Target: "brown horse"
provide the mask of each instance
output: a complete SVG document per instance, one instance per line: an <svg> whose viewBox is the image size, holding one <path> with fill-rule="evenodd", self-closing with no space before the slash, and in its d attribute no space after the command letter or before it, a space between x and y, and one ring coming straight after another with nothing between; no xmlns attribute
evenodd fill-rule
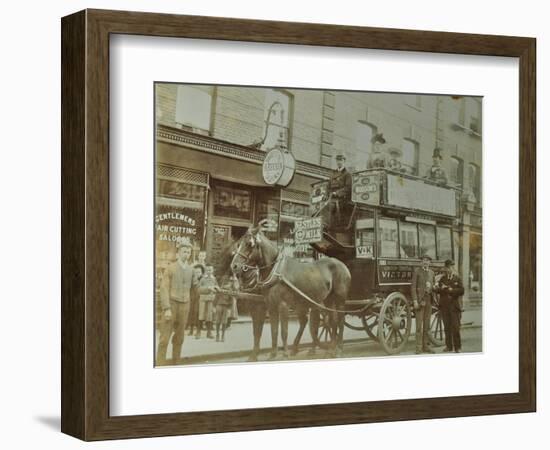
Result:
<svg viewBox="0 0 550 450"><path fill-rule="evenodd" d="M344 309L350 286L351 276L347 267L339 260L332 258L325 258L312 262L303 262L280 254L277 246L264 235L261 222L257 227L250 228L234 245L234 254L231 264L231 270L246 284L250 281L251 274L255 273L258 280L257 286L265 296L265 302L257 302L252 310L254 345L249 360L256 361L259 351L260 340L267 310L269 311L272 339L271 359L277 357L278 330L280 321L284 357L288 357L288 313L290 304L294 306L299 319L299 329L293 344L293 353L298 352L298 346L308 320L307 316L310 308L318 314L319 309L323 309L331 314L331 351L334 356L342 349L344 314L339 312ZM314 347L320 344L315 330L311 328Z"/></svg>

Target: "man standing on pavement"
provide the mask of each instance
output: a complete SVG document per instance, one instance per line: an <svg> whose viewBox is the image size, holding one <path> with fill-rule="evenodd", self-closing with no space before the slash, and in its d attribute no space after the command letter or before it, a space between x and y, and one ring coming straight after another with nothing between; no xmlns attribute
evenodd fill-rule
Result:
<svg viewBox="0 0 550 450"><path fill-rule="evenodd" d="M445 273L440 279L435 289L439 294L439 303L444 327L446 348L442 351L447 352L455 351L457 353L461 353L461 345L460 326L462 307L460 303L460 298L464 293L464 289L462 281L454 269L454 262L449 259L445 261Z"/></svg>
<svg viewBox="0 0 550 450"><path fill-rule="evenodd" d="M182 239L178 244L177 260L167 267L163 275L160 292L163 315L160 327L160 335L157 353L157 365L166 364L166 355L168 343L172 336L172 363L177 364L180 358L190 306L190 295L191 289L197 282L190 260L192 246L188 240Z"/></svg>
<svg viewBox="0 0 550 450"><path fill-rule="evenodd" d="M414 271L412 282L411 290L413 301L413 305L415 312L416 334L416 354L427 353L435 353L429 346L429 335L430 321L432 309L432 298L435 279L435 274L430 268L431 257L428 255L422 255L422 266Z"/></svg>

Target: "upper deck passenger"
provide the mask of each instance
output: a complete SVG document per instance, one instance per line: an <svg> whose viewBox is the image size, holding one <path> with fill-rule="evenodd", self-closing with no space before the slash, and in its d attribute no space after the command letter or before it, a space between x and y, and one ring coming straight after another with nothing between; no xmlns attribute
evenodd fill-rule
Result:
<svg viewBox="0 0 550 450"><path fill-rule="evenodd" d="M428 171L425 177L430 180L435 182L440 185L447 185L448 181L446 172L442 166L441 168L442 156L442 148L435 148L433 154L432 159L433 163L431 168Z"/></svg>
<svg viewBox="0 0 550 450"><path fill-rule="evenodd" d="M386 153L383 148L383 144L387 143L382 133L377 133L379 134L374 135L371 141L373 144L373 150L369 157L367 161L367 169L385 168L388 167L388 157Z"/></svg>

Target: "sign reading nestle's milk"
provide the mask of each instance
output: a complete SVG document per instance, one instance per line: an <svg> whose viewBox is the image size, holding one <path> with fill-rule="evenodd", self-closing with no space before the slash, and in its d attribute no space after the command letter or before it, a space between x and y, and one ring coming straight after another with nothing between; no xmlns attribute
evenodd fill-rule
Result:
<svg viewBox="0 0 550 450"><path fill-rule="evenodd" d="M264 182L269 185L279 185L285 187L289 185L294 175L295 169L295 160L292 154L287 151L283 151L279 149L273 149L268 152L263 162L262 171Z"/></svg>
<svg viewBox="0 0 550 450"><path fill-rule="evenodd" d="M320 217L316 217L295 222L294 233L295 244L304 244L320 242L322 239L322 222Z"/></svg>

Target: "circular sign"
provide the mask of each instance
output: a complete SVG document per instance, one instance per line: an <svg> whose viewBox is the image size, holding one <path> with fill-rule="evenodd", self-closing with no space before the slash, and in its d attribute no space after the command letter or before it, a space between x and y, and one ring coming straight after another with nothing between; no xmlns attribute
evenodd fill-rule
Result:
<svg viewBox="0 0 550 450"><path fill-rule="evenodd" d="M288 152L277 149L273 149L268 152L263 162L262 173L265 183L269 185L275 185L288 186L293 178L295 170L295 158Z"/></svg>

